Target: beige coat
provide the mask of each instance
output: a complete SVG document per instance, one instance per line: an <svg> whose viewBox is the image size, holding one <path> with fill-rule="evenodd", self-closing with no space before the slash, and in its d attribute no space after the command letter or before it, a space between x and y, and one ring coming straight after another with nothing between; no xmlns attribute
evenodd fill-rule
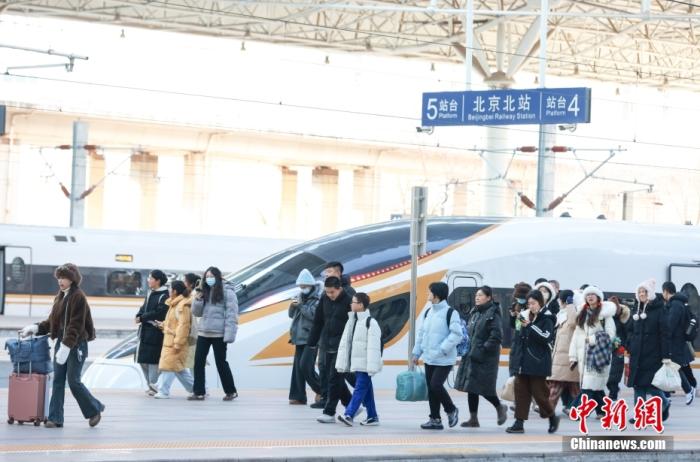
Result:
<svg viewBox="0 0 700 462"><path fill-rule="evenodd" d="M557 328L553 354L552 369L552 374L547 380L566 382L579 382L579 376L578 367L571 371L570 366L569 349L576 326L576 320L577 312L573 303L561 308L558 314L556 326Z"/></svg>
<svg viewBox="0 0 700 462"><path fill-rule="evenodd" d="M186 368L189 351L188 339L191 325L191 298L180 295L173 299L169 298L165 303L170 307L162 326L164 337L159 366L159 370L178 372Z"/></svg>

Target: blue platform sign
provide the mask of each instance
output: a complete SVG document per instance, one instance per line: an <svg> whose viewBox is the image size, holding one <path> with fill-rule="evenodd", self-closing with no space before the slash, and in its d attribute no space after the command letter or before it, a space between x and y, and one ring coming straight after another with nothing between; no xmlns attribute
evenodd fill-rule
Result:
<svg viewBox="0 0 700 462"><path fill-rule="evenodd" d="M484 125L547 124L590 123L591 95L591 88L544 88L538 89L423 93L422 104L422 125L427 127L434 126Z"/></svg>

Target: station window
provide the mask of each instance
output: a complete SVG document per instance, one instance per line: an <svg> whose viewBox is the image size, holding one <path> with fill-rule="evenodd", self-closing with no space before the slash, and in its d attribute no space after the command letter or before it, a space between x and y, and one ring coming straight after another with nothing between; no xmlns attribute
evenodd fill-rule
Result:
<svg viewBox="0 0 700 462"><path fill-rule="evenodd" d="M129 271L120 270L111 272L108 276L107 285L107 295L143 295L142 277L141 273L137 271Z"/></svg>
<svg viewBox="0 0 700 462"><path fill-rule="evenodd" d="M384 344L388 342L398 335L408 320L409 316L409 301L408 294L403 294L370 304L369 309L371 315L378 323L382 330L382 340Z"/></svg>

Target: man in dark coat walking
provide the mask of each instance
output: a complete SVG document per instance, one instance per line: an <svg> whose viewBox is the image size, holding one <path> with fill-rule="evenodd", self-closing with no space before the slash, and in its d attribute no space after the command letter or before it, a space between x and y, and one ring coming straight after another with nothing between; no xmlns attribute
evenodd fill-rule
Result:
<svg viewBox="0 0 700 462"><path fill-rule="evenodd" d="M669 339L669 358L674 362L682 366L679 372L682 380L682 385L683 389L686 394L686 404L690 405L694 399L697 382L693 374L690 364L694 359L694 355L685 337L686 330L688 327L690 318L689 314L688 299L682 292L676 292L676 288L673 282L668 281L662 285L663 297L666 302L666 316Z"/></svg>

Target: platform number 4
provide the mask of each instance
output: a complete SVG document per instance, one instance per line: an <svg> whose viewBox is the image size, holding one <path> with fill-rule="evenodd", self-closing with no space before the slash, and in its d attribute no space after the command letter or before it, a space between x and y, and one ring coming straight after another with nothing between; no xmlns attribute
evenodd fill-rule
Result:
<svg viewBox="0 0 700 462"><path fill-rule="evenodd" d="M578 95L574 95L569 104L568 108L568 112L573 112L575 117L578 117L579 111L580 113L579 103L579 99Z"/></svg>

